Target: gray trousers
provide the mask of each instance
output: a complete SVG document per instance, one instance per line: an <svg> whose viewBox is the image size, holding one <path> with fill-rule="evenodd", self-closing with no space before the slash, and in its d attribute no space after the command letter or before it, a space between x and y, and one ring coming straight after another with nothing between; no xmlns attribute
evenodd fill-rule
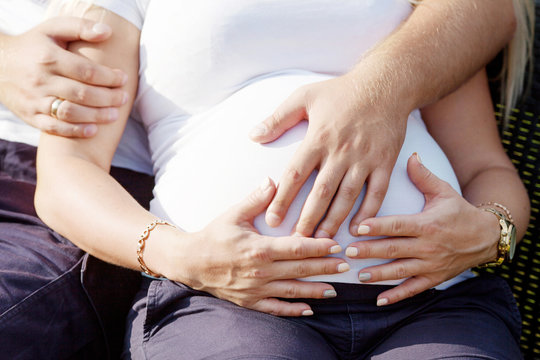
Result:
<svg viewBox="0 0 540 360"><path fill-rule="evenodd" d="M315 316L298 318L282 318L246 309L175 282L145 278L128 318L128 329L123 358L132 359L325 359L506 359L513 360L520 359L519 341L521 321L511 290L503 279L489 276L483 276L464 281L444 291L430 290L396 304L384 307L376 307L376 296L387 286L334 284L339 297L328 300L310 300Z"/></svg>

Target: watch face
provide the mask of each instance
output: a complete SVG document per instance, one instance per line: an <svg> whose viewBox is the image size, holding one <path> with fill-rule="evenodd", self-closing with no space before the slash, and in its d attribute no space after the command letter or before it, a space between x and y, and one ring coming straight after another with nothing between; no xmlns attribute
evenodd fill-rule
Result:
<svg viewBox="0 0 540 360"><path fill-rule="evenodd" d="M508 256L509 260L512 260L514 256L516 245L516 229L514 225L512 223L509 228L509 237L510 247Z"/></svg>

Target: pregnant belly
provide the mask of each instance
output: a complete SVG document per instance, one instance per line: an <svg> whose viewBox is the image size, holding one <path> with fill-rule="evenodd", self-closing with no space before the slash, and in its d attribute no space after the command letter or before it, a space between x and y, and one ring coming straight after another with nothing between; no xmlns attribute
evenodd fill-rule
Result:
<svg viewBox="0 0 540 360"><path fill-rule="evenodd" d="M151 211L158 216L170 220L185 231L197 231L249 194L268 176L277 181L306 133L308 122L302 122L272 143L263 145L254 143L247 137L251 128L268 116L293 91L302 85L323 80L329 77L313 74L302 73L298 74L283 74L258 80L247 86L211 110L184 120L167 119L150 131L150 142L162 141L167 144L154 159L157 167L154 197L151 203ZM417 110L409 116L405 141L392 174L388 192L377 216L419 213L424 205L424 197L409 180L406 170L407 159L415 151L421 155L425 166L457 189L458 184L452 169L443 152L427 132ZM315 171L303 187L293 203L282 225L277 228L267 227L262 213L255 220L255 226L261 234L277 236L289 235L298 217L316 176ZM357 282L357 270L386 261L381 259L355 260L347 259L353 270L343 274L324 276L308 279L338 282ZM364 195L364 189L350 214L340 228L335 238L344 249L352 242L369 238L351 236L348 231L348 223L360 205ZM335 254L341 258L345 254Z"/></svg>

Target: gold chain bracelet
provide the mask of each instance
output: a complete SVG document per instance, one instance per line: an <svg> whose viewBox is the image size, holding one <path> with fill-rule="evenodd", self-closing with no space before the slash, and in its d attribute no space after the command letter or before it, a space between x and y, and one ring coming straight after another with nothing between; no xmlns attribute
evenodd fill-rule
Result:
<svg viewBox="0 0 540 360"><path fill-rule="evenodd" d="M481 203L481 204L476 207L490 206L494 206L502 210L506 216L507 219L513 224L514 224L514 221L512 216L508 208L505 206L499 203L490 201L490 202Z"/></svg>
<svg viewBox="0 0 540 360"><path fill-rule="evenodd" d="M144 242L149 238L151 231L155 229L159 225L166 225L176 227L165 220L157 219L147 225L147 226L140 236L137 245L137 259L140 265L141 269L145 274L155 277L162 277L162 275L151 271L145 263L143 259L143 255L146 243Z"/></svg>

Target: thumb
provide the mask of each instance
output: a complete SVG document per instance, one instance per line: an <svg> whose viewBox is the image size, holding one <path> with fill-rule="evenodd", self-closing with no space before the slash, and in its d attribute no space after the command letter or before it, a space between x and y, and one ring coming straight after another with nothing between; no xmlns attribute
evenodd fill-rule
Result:
<svg viewBox="0 0 540 360"><path fill-rule="evenodd" d="M240 203L236 206L237 214L241 221L250 221L263 212L269 205L276 191L276 187L273 181L268 176L259 187L249 195Z"/></svg>
<svg viewBox="0 0 540 360"><path fill-rule="evenodd" d="M91 20L75 17L61 16L59 17L51 18L41 24L39 27L42 33L51 37L55 40L64 42L68 42L80 40L91 42L97 42L106 40L111 36L112 30L110 26L106 24L97 22Z"/></svg>
<svg viewBox="0 0 540 360"><path fill-rule="evenodd" d="M286 131L301 121L307 118L303 91L297 90L278 107L271 116L267 118L261 123L251 130L249 135L252 140L259 143L266 143L274 140L278 138Z"/></svg>
<svg viewBox="0 0 540 360"><path fill-rule="evenodd" d="M441 194L446 188L448 184L439 178L435 175L427 168L422 164L420 157L417 153L413 153L411 157L409 158L407 166L407 170L409 177L416 187L427 197Z"/></svg>

